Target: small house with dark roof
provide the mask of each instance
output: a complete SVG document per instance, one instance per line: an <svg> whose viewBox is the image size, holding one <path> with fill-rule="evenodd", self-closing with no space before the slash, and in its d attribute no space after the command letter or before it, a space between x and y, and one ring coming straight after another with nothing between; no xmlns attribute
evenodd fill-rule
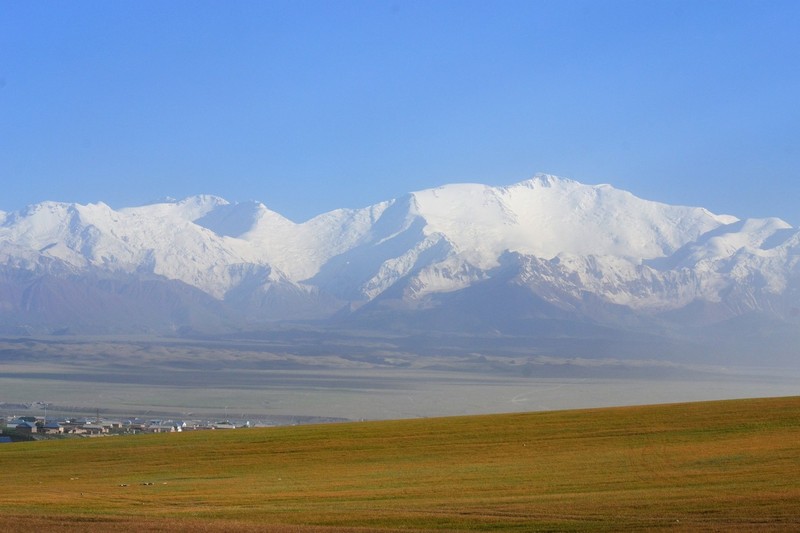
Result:
<svg viewBox="0 0 800 533"><path fill-rule="evenodd" d="M40 433L47 434L64 434L64 427L57 422L48 422L39 429Z"/></svg>
<svg viewBox="0 0 800 533"><path fill-rule="evenodd" d="M23 434L27 434L29 435L37 432L37 427L35 423L26 421L20 423L15 426L15 428L19 433Z"/></svg>

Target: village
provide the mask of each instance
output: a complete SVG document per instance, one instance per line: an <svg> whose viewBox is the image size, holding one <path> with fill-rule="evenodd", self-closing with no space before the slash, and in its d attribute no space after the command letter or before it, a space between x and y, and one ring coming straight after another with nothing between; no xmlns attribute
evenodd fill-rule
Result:
<svg viewBox="0 0 800 533"><path fill-rule="evenodd" d="M195 411L180 414L176 412L147 412L136 415L117 411L102 412L96 407L91 416L85 416L88 411L78 408L37 401L30 403L8 402L0 401L0 444L6 443L57 439L139 435L144 434L273 427L277 426L343 422L349 419L319 416L255 413L240 413L230 416L227 409L202 413Z"/></svg>
<svg viewBox="0 0 800 533"><path fill-rule="evenodd" d="M53 438L82 437L95 437L119 435L130 435L152 433L171 433L187 431L216 430L227 430L254 427L265 427L272 424L259 423L253 424L249 421L230 420L218 421L155 419L147 419L133 418L121 420L110 420L97 416L93 418L69 418L50 420L45 416L11 416L0 416L0 443L8 443L18 441L41 440Z"/></svg>

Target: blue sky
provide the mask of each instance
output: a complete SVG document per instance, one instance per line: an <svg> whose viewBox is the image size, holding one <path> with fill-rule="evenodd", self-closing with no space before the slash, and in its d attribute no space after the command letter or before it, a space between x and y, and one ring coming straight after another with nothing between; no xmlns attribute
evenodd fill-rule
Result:
<svg viewBox="0 0 800 533"><path fill-rule="evenodd" d="M697 205L743 217L778 216L800 225L800 1L671 0L535 1L220 1L0 2L0 210L15 210L39 201L104 202L120 207L203 193L215 194L233 201L257 200L298 222L336 207L361 207L413 191L456 181L508 185L543 171L589 183L608 183L642 197L674 204Z"/></svg>

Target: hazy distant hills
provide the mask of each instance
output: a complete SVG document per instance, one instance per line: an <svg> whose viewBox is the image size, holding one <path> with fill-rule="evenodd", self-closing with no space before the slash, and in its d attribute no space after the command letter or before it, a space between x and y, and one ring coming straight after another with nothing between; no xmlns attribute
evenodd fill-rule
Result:
<svg viewBox="0 0 800 533"><path fill-rule="evenodd" d="M302 223L294 223L257 202L233 204L214 196L197 196L178 201L115 210L102 203L86 205L44 202L13 213L0 213L0 327L5 333L224 331L252 330L277 320L320 320L379 330L497 332L504 334L533 334L559 323L565 336L588 331L649 331L676 338L695 337L700 330L729 340L732 335L773 339L791 344L800 324L800 231L777 218L741 220L694 207L673 206L641 199L607 185L590 186L553 176L541 175L506 188L463 183L417 192L365 208L334 210Z"/></svg>

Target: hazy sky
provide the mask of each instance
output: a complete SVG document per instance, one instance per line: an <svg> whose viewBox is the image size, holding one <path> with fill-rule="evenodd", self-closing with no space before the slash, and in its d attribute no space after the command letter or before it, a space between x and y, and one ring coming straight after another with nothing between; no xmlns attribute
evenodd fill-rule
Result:
<svg viewBox="0 0 800 533"><path fill-rule="evenodd" d="M11 211L42 200L104 202L120 207L203 193L215 194L233 201L256 200L298 222L336 207L361 207L411 191L459 181L507 185L544 171L591 184L608 183L642 197L674 204L697 205L743 217L778 216L800 225L800 1L602 0L500 1L163 1L31 2L0 0L0 210Z"/></svg>

